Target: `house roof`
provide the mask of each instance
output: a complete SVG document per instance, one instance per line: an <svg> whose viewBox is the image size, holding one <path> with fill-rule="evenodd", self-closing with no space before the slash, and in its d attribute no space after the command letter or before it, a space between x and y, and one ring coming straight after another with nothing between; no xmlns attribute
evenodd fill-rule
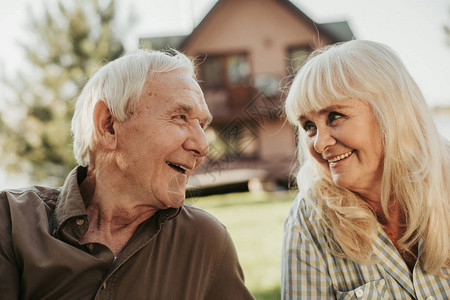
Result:
<svg viewBox="0 0 450 300"><path fill-rule="evenodd" d="M350 27L346 21L327 23L320 24L315 22L295 5L289 0L275 0L286 7L290 11L295 14L301 19L314 29L317 29L320 33L324 35L330 39L332 43L348 41L354 38L354 35ZM217 2L226 1L224 0L220 0Z"/></svg>
<svg viewBox="0 0 450 300"><path fill-rule="evenodd" d="M347 41L354 39L354 35L349 25L346 21L342 21L329 23L324 23L320 24L315 22L304 13L295 5L290 0L275 0L285 7L290 11L295 14L307 24L332 41L332 43ZM213 16L216 11L220 9L220 8L226 0L219 0L189 35L179 36L166 36L162 37L140 38L140 45L144 47L159 50L171 48L183 50L189 43L197 35Z"/></svg>
<svg viewBox="0 0 450 300"><path fill-rule="evenodd" d="M338 22L326 23L319 24L319 27L328 32L334 36L336 40L335 42L339 42L348 41L354 39L355 37L349 25L346 21L342 21Z"/></svg>

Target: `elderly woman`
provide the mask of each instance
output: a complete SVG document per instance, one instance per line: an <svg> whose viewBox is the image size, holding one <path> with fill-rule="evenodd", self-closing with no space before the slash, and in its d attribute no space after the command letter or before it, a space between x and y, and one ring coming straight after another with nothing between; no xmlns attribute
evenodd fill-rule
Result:
<svg viewBox="0 0 450 300"><path fill-rule="evenodd" d="M298 128L300 169L297 178L299 194L286 218L282 262L282 299L316 298L329 299L450 299L450 150L449 143L439 136L421 92L395 52L384 44L368 41L351 41L315 51L294 79L285 106L287 117Z"/></svg>

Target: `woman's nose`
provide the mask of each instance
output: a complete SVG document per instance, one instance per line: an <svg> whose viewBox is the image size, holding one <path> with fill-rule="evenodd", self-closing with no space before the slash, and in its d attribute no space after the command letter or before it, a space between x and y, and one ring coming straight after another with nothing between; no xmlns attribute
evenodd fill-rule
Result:
<svg viewBox="0 0 450 300"><path fill-rule="evenodd" d="M317 153L321 154L326 151L328 147L334 145L336 142L335 138L332 135L329 128L325 128L317 129L317 132L315 136L314 144L314 148Z"/></svg>

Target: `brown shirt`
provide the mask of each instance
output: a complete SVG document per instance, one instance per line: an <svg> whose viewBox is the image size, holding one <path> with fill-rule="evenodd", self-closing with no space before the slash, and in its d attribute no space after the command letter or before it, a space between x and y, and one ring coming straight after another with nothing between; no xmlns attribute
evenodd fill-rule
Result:
<svg viewBox="0 0 450 300"><path fill-rule="evenodd" d="M244 285L243 273L239 264L234 246L226 229L213 217L200 209L186 205L179 209L161 210L139 226L125 247L116 258L108 248L98 243L80 243L79 241L89 227L85 206L80 194L79 184L84 178L86 169L79 167L71 172L62 188L56 189L40 187L3 191L0 195L0 299L7 299L209 299L254 299Z"/></svg>

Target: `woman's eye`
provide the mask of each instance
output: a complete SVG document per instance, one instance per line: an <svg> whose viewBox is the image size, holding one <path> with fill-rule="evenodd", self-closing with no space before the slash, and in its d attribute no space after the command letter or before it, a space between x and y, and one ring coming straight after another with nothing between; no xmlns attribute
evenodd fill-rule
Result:
<svg viewBox="0 0 450 300"><path fill-rule="evenodd" d="M309 121L307 121L303 126L304 130L308 133L310 133L314 131L316 129L315 124Z"/></svg>
<svg viewBox="0 0 450 300"><path fill-rule="evenodd" d="M335 121L343 117L344 117L344 115L340 113L336 112L330 112L328 116L328 123L330 124Z"/></svg>

